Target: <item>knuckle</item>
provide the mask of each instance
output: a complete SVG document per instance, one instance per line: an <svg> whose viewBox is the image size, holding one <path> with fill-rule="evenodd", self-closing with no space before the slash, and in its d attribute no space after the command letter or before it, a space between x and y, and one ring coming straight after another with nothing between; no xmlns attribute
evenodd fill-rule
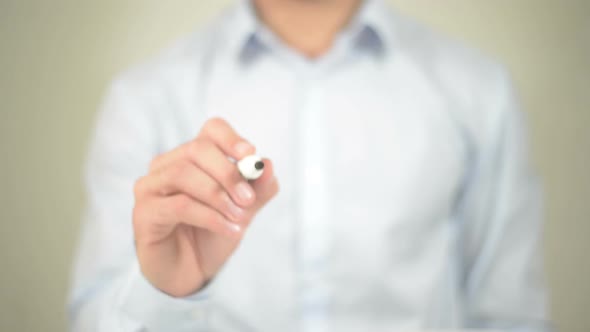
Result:
<svg viewBox="0 0 590 332"><path fill-rule="evenodd" d="M214 130L223 126L227 125L227 122L223 119L219 117L212 117L206 121L204 127L207 131L212 130Z"/></svg>
<svg viewBox="0 0 590 332"><path fill-rule="evenodd" d="M167 173L166 171L165 182L168 183L173 183L185 177L189 171L189 165L185 163L176 163Z"/></svg>
<svg viewBox="0 0 590 332"><path fill-rule="evenodd" d="M178 165L176 171L177 179L180 178L186 178L190 172L192 167L193 166L189 163L182 163Z"/></svg>
<svg viewBox="0 0 590 332"><path fill-rule="evenodd" d="M133 190L134 196L137 197L141 196L144 193L146 185L145 184L146 180L145 177L141 177L134 183Z"/></svg>
<svg viewBox="0 0 590 332"><path fill-rule="evenodd" d="M238 173L235 167L230 167L232 166L228 165L225 167L220 168L219 173L220 171L220 181L225 184L228 185L238 180Z"/></svg>
<svg viewBox="0 0 590 332"><path fill-rule="evenodd" d="M177 216L181 216L185 215L188 211L190 207L191 201L186 197L181 195L176 197L172 201L171 205L175 215Z"/></svg>
<svg viewBox="0 0 590 332"><path fill-rule="evenodd" d="M197 156L201 146L201 139L197 139L185 145L183 149L182 150L182 155L183 159L190 160L195 160Z"/></svg>
<svg viewBox="0 0 590 332"><path fill-rule="evenodd" d="M163 158L163 155L161 154L159 155L158 155L151 160L149 166L149 170L151 171L157 168Z"/></svg>
<svg viewBox="0 0 590 332"><path fill-rule="evenodd" d="M197 139L188 144L186 148L187 149L184 149L186 159L191 160L198 161L201 156L210 148L210 143L207 141L203 139Z"/></svg>

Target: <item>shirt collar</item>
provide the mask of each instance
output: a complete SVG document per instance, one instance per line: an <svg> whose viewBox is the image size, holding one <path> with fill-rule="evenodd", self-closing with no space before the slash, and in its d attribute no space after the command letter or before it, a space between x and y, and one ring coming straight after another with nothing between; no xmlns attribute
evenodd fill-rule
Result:
<svg viewBox="0 0 590 332"><path fill-rule="evenodd" d="M353 46L360 50L372 51L376 54L382 54L388 51L391 45L392 33L391 18L389 15L389 8L384 4L382 0L365 0L357 13L343 33L348 34L353 38Z"/></svg>
<svg viewBox="0 0 590 332"><path fill-rule="evenodd" d="M352 38L352 46L359 50L372 52L378 56L390 50L392 35L392 26L388 8L381 0L364 0L355 16L341 34L348 38ZM233 52L241 63L249 63L267 51L270 47L263 37L269 33L257 17L251 0L243 0L238 2L233 16L229 19L230 29L233 36L231 43Z"/></svg>

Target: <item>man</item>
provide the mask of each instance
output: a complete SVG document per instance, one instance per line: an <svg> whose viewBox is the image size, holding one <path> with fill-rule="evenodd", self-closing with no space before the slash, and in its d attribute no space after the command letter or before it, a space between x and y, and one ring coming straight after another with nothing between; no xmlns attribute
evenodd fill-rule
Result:
<svg viewBox="0 0 590 332"><path fill-rule="evenodd" d="M183 41L154 60L131 70L114 82L100 115L88 162L89 206L76 267L70 306L72 329L80 331L377 331L430 329L491 328L519 331L545 330L545 296L539 247L541 235L539 189L530 167L523 125L506 72L488 59L392 12L381 1L342 0L338 1L244 0L204 30ZM232 161L254 153L266 155L263 177L249 183L241 177Z"/></svg>

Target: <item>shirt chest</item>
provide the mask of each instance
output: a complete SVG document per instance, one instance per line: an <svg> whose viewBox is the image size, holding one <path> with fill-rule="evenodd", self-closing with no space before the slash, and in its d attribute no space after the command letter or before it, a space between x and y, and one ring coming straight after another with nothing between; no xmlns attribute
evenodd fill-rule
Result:
<svg viewBox="0 0 590 332"><path fill-rule="evenodd" d="M465 145L445 97L417 74L401 69L387 75L375 66L357 67L322 75L304 73L271 65L265 65L250 72L214 71L200 91L195 103L186 109L189 130L169 139L170 148L194 136L206 118L216 116L224 118L244 137L257 147L258 153L273 160L281 191L260 213L248 231L248 235L218 278L220 302L227 293L227 301L237 308L247 306L247 299L254 297L282 306L286 303L298 304L296 298L306 298L305 307L317 307L329 299L342 305L343 312L371 298L382 298L390 309L396 306L392 299L403 299L407 294L405 284L411 279L416 289L430 290L446 264L450 239L452 209L465 172ZM422 273L418 271L432 271L419 281L406 276ZM288 315L293 308L285 308L275 315Z"/></svg>
<svg viewBox="0 0 590 332"><path fill-rule="evenodd" d="M221 116L230 122L240 134L257 146L259 153L272 159L282 188L281 195L291 202L302 192L302 184L313 186L305 177L321 174L320 182L330 196L334 211L347 211L347 215L378 213L385 224L392 225L410 220L436 220L449 214L464 173L465 143L452 116L452 110L443 96L426 81L413 73L400 70L397 79L382 73L375 67L355 67L332 74L319 74L280 69L269 65L250 75L219 75L213 79L204 96L202 106L207 116Z"/></svg>

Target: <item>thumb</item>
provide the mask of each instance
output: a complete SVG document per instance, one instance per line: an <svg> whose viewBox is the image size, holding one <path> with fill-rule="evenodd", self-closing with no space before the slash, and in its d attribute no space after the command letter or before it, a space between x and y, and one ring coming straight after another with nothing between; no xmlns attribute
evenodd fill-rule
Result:
<svg viewBox="0 0 590 332"><path fill-rule="evenodd" d="M264 171L261 177L251 182L252 187L256 193L256 202L254 206L256 210L260 209L263 206L269 201L278 193L279 189L279 185L274 173L274 168L272 163L269 159L263 158L264 166Z"/></svg>

